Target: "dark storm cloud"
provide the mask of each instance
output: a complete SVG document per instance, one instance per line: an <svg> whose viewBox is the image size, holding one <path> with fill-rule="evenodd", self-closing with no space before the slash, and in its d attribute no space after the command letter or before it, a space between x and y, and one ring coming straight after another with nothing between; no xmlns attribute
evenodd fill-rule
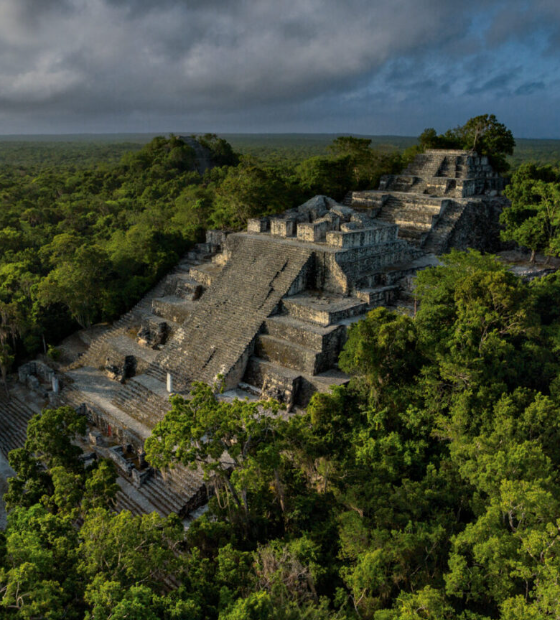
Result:
<svg viewBox="0 0 560 620"><path fill-rule="evenodd" d="M486 93L494 93L502 95L508 95L511 91L511 87L520 71L520 68L517 67L494 76L478 84L473 84L469 89L468 94L475 95Z"/></svg>
<svg viewBox="0 0 560 620"><path fill-rule="evenodd" d="M515 91L515 95L532 95L537 92L545 90L545 86L544 82L540 81L538 82L529 82L521 85L517 87Z"/></svg>
<svg viewBox="0 0 560 620"><path fill-rule="evenodd" d="M560 10L553 0L536 0L530 13L523 1L477 0L467 3L451 0L199 0L0 0L0 132L6 133L26 125L59 130L82 123L117 130L124 123L164 120L188 122L192 119L247 127L251 117L270 120L270 129L283 129L273 124L280 118L304 117L307 109L323 110L326 124L339 113L345 119L352 108L356 118L367 116L372 101L399 103L421 95L420 107L446 100L465 92L487 96L509 94L525 96L547 88L541 76L524 77L513 62L504 67L488 53L482 66L475 63L485 53L546 28L548 46L552 44L560 18ZM311 114L319 125L320 116Z"/></svg>

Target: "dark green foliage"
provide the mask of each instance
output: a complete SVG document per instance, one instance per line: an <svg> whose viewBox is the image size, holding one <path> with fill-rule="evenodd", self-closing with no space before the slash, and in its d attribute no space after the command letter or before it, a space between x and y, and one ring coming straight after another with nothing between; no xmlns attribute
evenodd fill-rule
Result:
<svg viewBox="0 0 560 620"><path fill-rule="evenodd" d="M126 310L177 261L180 255L199 238L203 229L207 227L213 207L215 184L221 182L219 171L209 175L205 182L195 170L195 150L176 137L157 137L138 151L125 154L117 164L66 168L31 167L27 172L6 166L0 170L0 344L5 347L9 338L16 356L36 352L45 335L51 345L79 325L88 326L97 321L112 319ZM213 158L223 164L236 162L236 156L225 141L209 134L202 140Z"/></svg>
<svg viewBox="0 0 560 620"><path fill-rule="evenodd" d="M7 531L0 534L0 618L198 620L213 619L352 620L511 620L555 618L559 607L560 421L560 283L556 274L526 285L491 256L456 252L444 258L444 266L422 272L417 278L418 310L414 319L379 308L352 328L339 365L353 376L350 386L315 395L306 412L287 418L275 403L266 403L267 415L251 402L222 403L208 386L196 385L191 399L174 398L170 411L147 443L148 458L158 467L201 463L215 491L209 511L185 532L179 519L112 513L117 486L114 466L102 460L85 469L73 437L85 431L85 420L67 408L48 410L30 422L26 446L9 454L15 473L5 498L11 511ZM420 147L401 156L374 150L368 138L345 137L312 142L316 158L302 162L293 140L280 164L237 157L227 143L213 135L199 138L223 165L203 175L193 171L193 151L175 138L159 138L110 166L90 165L54 170L47 166L0 170L0 367L8 368L17 354L37 349L45 332L53 343L71 318L82 324L115 316L139 297L208 226L241 227L249 217L278 212L321 192L341 198L347 190L373 186L380 174L397 171ZM509 189L514 205L506 217L509 234L540 213L554 197L539 188L559 183L556 169L521 168ZM465 126L461 140L490 144L494 119L485 117L491 127ZM436 147L440 136L424 132L421 146ZM543 249L555 253L554 233Z"/></svg>
<svg viewBox="0 0 560 620"><path fill-rule="evenodd" d="M558 535L560 507L560 416L558 279L555 274L526 285L492 256L454 252L440 266L417 275L418 312L413 319L379 307L351 329L340 364L352 377L351 384L314 397L305 413L286 418L276 403L221 402L209 386L197 384L190 399L174 397L171 410L146 443L148 458L160 468L201 464L216 490L208 514L195 522L186 533L176 517L114 515L104 508L114 494L114 473L105 461L84 471L69 439L83 428L83 420L68 409L48 411L32 422L26 447L9 456L17 472L7 497L12 510L6 535L0 538L0 602L6 618L90 618L207 619L426 620L514 620L555 617L560 604ZM163 585L171 574L182 585L170 591Z"/></svg>
<svg viewBox="0 0 560 620"><path fill-rule="evenodd" d="M238 228L246 225L248 219L282 212L291 206L290 194L285 182L276 171L261 166L255 161L245 157L237 167L228 169L227 173L216 190L214 204L214 211L211 217L211 225L220 228Z"/></svg>
<svg viewBox="0 0 560 620"><path fill-rule="evenodd" d="M533 164L524 164L512 176L511 183L506 187L505 195L511 200L511 205L505 209L501 215L500 219L505 228L502 232L502 239L514 241L521 246L528 248L532 251L531 261L535 259L535 252L542 252L549 256L560 256L560 171L549 166L539 167Z"/></svg>
<svg viewBox="0 0 560 620"><path fill-rule="evenodd" d="M456 149L473 150L482 155L488 156L495 169L501 173L507 172L509 168L506 157L512 155L516 144L513 134L504 124L497 121L495 115L486 114L471 118L463 125L439 135L433 128L426 129L418 138L420 149Z"/></svg>

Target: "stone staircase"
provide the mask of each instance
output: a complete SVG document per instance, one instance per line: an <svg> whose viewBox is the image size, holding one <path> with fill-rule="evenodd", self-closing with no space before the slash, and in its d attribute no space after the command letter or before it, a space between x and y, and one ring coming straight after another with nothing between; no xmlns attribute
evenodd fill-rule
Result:
<svg viewBox="0 0 560 620"><path fill-rule="evenodd" d="M464 154L459 155L446 155L440 167L436 176L441 177L445 177L455 179L463 179L468 178L469 167L468 162L468 155Z"/></svg>
<svg viewBox="0 0 560 620"><path fill-rule="evenodd" d="M172 470L164 473L157 471L137 490L142 497L153 505L160 514L167 516L172 512L184 517L192 510L203 504L207 500L202 470L193 471L179 465Z"/></svg>
<svg viewBox="0 0 560 620"><path fill-rule="evenodd" d="M311 256L311 251L304 246L273 246L264 239L241 235L233 235L229 237L235 246L230 259L217 275L213 286L205 294L190 318L186 321L173 340L150 367L146 374L162 381L165 373L170 372L177 389L186 389L190 381L197 380L213 384L219 374L225 378L226 388L235 387L242 377L236 375L236 365L243 371L243 360L261 326L303 271Z"/></svg>
<svg viewBox="0 0 560 620"><path fill-rule="evenodd" d="M166 517L173 513L183 517L205 503L207 499L202 470L192 471L180 466L164 474L154 470L151 476L142 484L138 487L133 485L124 477L119 477L118 482L120 487L116 499L116 511L128 510L134 515L156 512L161 516Z"/></svg>
<svg viewBox="0 0 560 620"><path fill-rule="evenodd" d="M121 490L119 490L116 495L116 511L121 512L127 509L134 516L142 515L146 513L146 506L140 503L133 497L129 494ZM152 508L156 511L155 507Z"/></svg>
<svg viewBox="0 0 560 620"><path fill-rule="evenodd" d="M414 176L423 178L436 177L445 159L447 151L428 150L425 153L417 155L413 161L407 166L403 172L403 175L410 176Z"/></svg>
<svg viewBox="0 0 560 620"><path fill-rule="evenodd" d="M162 296L165 286L165 282L161 281L128 312L121 317L113 324L112 328L100 336L92 342L88 350L77 360L62 370L64 371L73 370L83 366L95 366L98 359L102 352L104 344L121 335L125 335L130 328L138 325L143 315L151 314L152 302L153 299Z"/></svg>
<svg viewBox="0 0 560 620"><path fill-rule="evenodd" d="M465 208L465 204L455 201L450 201L444 212L432 228L422 244L422 248L426 253L441 254L445 252L449 249L450 239L453 231L464 213Z"/></svg>
<svg viewBox="0 0 560 620"><path fill-rule="evenodd" d="M2 390L0 394L0 450L3 455L7 457L8 453L12 450L23 447L26 441L27 425L30 419L37 413L13 395L9 400Z"/></svg>
<svg viewBox="0 0 560 620"><path fill-rule="evenodd" d="M148 427L153 428L158 422L162 420L171 407L166 387L164 383L145 375L141 375L132 378L116 392L116 394L112 401L114 405Z"/></svg>
<svg viewBox="0 0 560 620"><path fill-rule="evenodd" d="M430 231L442 208L442 201L435 199L430 199L404 193L389 194L383 203L378 219L385 222L399 225L399 238L404 239L415 245L421 245L426 234Z"/></svg>

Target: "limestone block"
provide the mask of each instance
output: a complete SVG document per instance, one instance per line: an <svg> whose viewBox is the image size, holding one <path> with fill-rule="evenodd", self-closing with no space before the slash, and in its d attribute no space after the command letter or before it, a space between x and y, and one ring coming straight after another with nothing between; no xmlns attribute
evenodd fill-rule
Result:
<svg viewBox="0 0 560 620"><path fill-rule="evenodd" d="M348 248L361 247L391 242L397 239L398 231L398 225L387 225L389 226L367 228L345 232L341 231L332 231L326 234L326 241L328 245L341 248Z"/></svg>
<svg viewBox="0 0 560 620"><path fill-rule="evenodd" d="M142 345L154 348L166 343L169 333L169 326L164 320L156 323L142 325L137 335L137 342Z"/></svg>
<svg viewBox="0 0 560 620"><path fill-rule="evenodd" d="M363 228L363 224L361 222L357 221L352 221L350 222L345 222L340 225L340 231L343 232L349 232L362 229Z"/></svg>
<svg viewBox="0 0 560 620"><path fill-rule="evenodd" d="M134 464L125 457L124 452L122 446L115 446L110 448L107 452L110 459L114 461L117 466L119 470L128 475L131 475L131 472L134 468Z"/></svg>
<svg viewBox="0 0 560 620"><path fill-rule="evenodd" d="M316 374L328 368L330 360L324 360L325 357L321 351L315 351L302 346L296 342L292 342L263 334L257 338L255 349L255 354L260 358L303 373Z"/></svg>
<svg viewBox="0 0 560 620"><path fill-rule="evenodd" d="M340 217L336 214L331 211L329 211L323 215L320 219L329 221L331 223L331 227L330 230L339 230L340 224Z"/></svg>
<svg viewBox="0 0 560 620"><path fill-rule="evenodd" d="M190 268L189 273L194 280L205 287L210 287L217 276L220 272L222 266L218 263L211 262Z"/></svg>
<svg viewBox="0 0 560 620"><path fill-rule="evenodd" d="M206 243L222 246L225 244L227 235L224 231L214 230L208 230L206 233Z"/></svg>
<svg viewBox="0 0 560 620"><path fill-rule="evenodd" d="M331 228L331 222L326 219L321 219L314 222L306 223L300 223L297 228L297 238L302 241L309 242L317 242L324 241L326 234Z"/></svg>
<svg viewBox="0 0 560 620"><path fill-rule="evenodd" d="M351 215L350 222L361 223L363 228L366 224L372 225L371 224L371 218L368 213L365 213L356 211Z"/></svg>
<svg viewBox="0 0 560 620"><path fill-rule="evenodd" d="M126 355L122 360L112 360L108 357L105 367L107 375L110 379L123 383L129 378L135 375L136 371L136 358L131 355Z"/></svg>
<svg viewBox="0 0 560 620"><path fill-rule="evenodd" d="M226 250L212 257L212 263L221 267L222 267L226 264L230 257L230 252Z"/></svg>
<svg viewBox="0 0 560 620"><path fill-rule="evenodd" d="M269 218L252 218L248 220L247 231L250 233L263 233L268 232L270 226L270 222Z"/></svg>
<svg viewBox="0 0 560 620"><path fill-rule="evenodd" d="M98 446L102 446L106 443L105 442L104 438L101 432L97 431L90 431L88 435L88 440L91 445Z"/></svg>
<svg viewBox="0 0 560 620"><path fill-rule="evenodd" d="M275 218L271 220L271 234L275 236L284 237L291 237L295 236L297 227L297 222L293 219L287 219Z"/></svg>
<svg viewBox="0 0 560 620"><path fill-rule="evenodd" d="M281 403L285 404L289 412L295 401L301 381L301 377L294 377L290 375L282 375L279 373L268 372L265 375L261 390L261 397L263 400L274 399Z"/></svg>
<svg viewBox="0 0 560 620"><path fill-rule="evenodd" d="M317 195L298 207L297 209L300 214L307 214L310 221L313 221L321 217L328 212L328 208L335 201L323 195Z"/></svg>
<svg viewBox="0 0 560 620"><path fill-rule="evenodd" d="M31 375L36 375L36 371L35 362L28 362L18 368L18 378L19 382L25 385L27 382L27 377Z"/></svg>
<svg viewBox="0 0 560 620"><path fill-rule="evenodd" d="M39 390L40 386L40 385L39 381L37 377L33 375L28 375L26 378L26 384L29 389L35 391Z"/></svg>
<svg viewBox="0 0 560 620"><path fill-rule="evenodd" d="M170 296L166 297L152 299L152 311L154 315L175 323L182 323L191 315L193 307L192 304L180 298Z"/></svg>
<svg viewBox="0 0 560 620"><path fill-rule="evenodd" d="M331 212L339 216L341 220L346 222L351 220L352 215L356 212L352 208L341 205L337 205L331 208Z"/></svg>

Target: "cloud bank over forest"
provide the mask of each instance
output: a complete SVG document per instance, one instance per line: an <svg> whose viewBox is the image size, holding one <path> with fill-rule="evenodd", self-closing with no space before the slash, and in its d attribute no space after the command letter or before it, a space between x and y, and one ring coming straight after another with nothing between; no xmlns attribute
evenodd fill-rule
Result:
<svg viewBox="0 0 560 620"><path fill-rule="evenodd" d="M521 137L560 137L560 128L556 118L560 95L560 3L552 0L521 1L391 0L213 0L129 0L0 0L0 133L108 131L306 131L416 134L428 125L443 130L479 113L494 112Z"/></svg>

